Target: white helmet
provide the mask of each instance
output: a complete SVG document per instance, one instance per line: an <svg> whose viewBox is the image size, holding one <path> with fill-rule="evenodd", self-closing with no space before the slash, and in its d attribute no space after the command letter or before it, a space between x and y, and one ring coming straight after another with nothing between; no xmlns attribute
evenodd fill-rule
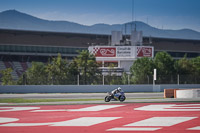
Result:
<svg viewBox="0 0 200 133"><path fill-rule="evenodd" d="M121 91L122 90L119 86L118 89L118 91Z"/></svg>

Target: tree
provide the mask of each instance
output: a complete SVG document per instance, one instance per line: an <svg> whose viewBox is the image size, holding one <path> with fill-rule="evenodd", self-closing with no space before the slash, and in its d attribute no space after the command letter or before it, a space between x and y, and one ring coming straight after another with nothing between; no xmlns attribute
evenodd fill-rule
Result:
<svg viewBox="0 0 200 133"><path fill-rule="evenodd" d="M68 79L68 84L78 84L76 82L79 74L77 62L76 64L76 61L73 60L68 66L68 71L67 75Z"/></svg>
<svg viewBox="0 0 200 133"><path fill-rule="evenodd" d="M119 84L117 85L122 84L122 77L121 76L117 76L117 72L116 72L114 67L115 67L117 66L113 63L108 63L108 67L107 74L105 77L105 83L111 85L115 85Z"/></svg>
<svg viewBox="0 0 200 133"><path fill-rule="evenodd" d="M1 77L2 81L2 85L14 85L15 83L13 80L12 75L13 74L11 74L13 70L10 68L6 68L8 69L2 70L0 72L2 75L2 79Z"/></svg>
<svg viewBox="0 0 200 133"><path fill-rule="evenodd" d="M153 74L153 70L154 66L153 61L151 58L143 57L145 58L141 58L137 59L131 67L130 70L132 77L133 83L137 84L148 83L146 82L150 79L149 78L148 76L152 76Z"/></svg>
<svg viewBox="0 0 200 133"><path fill-rule="evenodd" d="M129 84L129 79L130 81L129 76L126 72L123 72L122 77L122 84L126 85Z"/></svg>
<svg viewBox="0 0 200 133"><path fill-rule="evenodd" d="M78 53L81 53L76 57L75 61L77 64L79 71L79 73L83 75L84 83L85 84L87 84L88 80L89 81L93 82L94 81L99 70L98 69L98 64L97 64L95 56L89 53L89 51L85 50L82 51Z"/></svg>
<svg viewBox="0 0 200 133"><path fill-rule="evenodd" d="M181 59L176 61L176 66L175 64L176 68L175 66L177 73L178 74L179 74L180 81L178 82L182 83L186 83L184 84L188 83L192 84L193 83L200 83L199 81L200 79L200 57L198 57L191 59L187 59L185 54L184 58Z"/></svg>
<svg viewBox="0 0 200 133"><path fill-rule="evenodd" d="M62 84L66 84L67 80L68 66L68 62L66 60L62 59L61 54L57 54L59 55L57 57L52 59L52 62L48 63L46 67L45 66L45 71L47 74L49 84L50 83L54 85Z"/></svg>
<svg viewBox="0 0 200 133"><path fill-rule="evenodd" d="M174 65L175 63L173 62L175 62L173 58L166 52L158 52L155 57L154 59L154 63L155 67L157 70L157 82L160 83L172 83L177 80L173 80L177 78L175 69Z"/></svg>
<svg viewBox="0 0 200 133"><path fill-rule="evenodd" d="M191 63L192 61L194 71L193 72L193 76L195 79L194 78L195 83L200 84L200 56L197 57L192 59L191 58Z"/></svg>
<svg viewBox="0 0 200 133"><path fill-rule="evenodd" d="M26 84L29 85L42 85L47 83L47 75L45 71L45 64L40 62L32 62L32 65L27 71L24 75L27 75L25 76L26 80Z"/></svg>
<svg viewBox="0 0 200 133"><path fill-rule="evenodd" d="M174 66L174 59L166 52L158 52L155 57L154 59L154 63L158 73L158 75L164 75L162 76L166 75L169 75L174 74L175 71Z"/></svg>
<svg viewBox="0 0 200 133"><path fill-rule="evenodd" d="M175 68L177 72L177 74L182 75L192 74L195 70L194 66L192 62L192 61L187 59L185 55L184 58L181 59L176 61ZM195 60L194 61L195 63Z"/></svg>
<svg viewBox="0 0 200 133"><path fill-rule="evenodd" d="M192 59L191 61L192 63L196 74L200 75L200 56L197 57Z"/></svg>

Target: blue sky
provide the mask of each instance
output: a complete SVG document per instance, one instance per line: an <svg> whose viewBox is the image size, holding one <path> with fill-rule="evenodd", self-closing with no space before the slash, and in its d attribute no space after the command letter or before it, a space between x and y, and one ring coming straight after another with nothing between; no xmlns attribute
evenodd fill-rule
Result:
<svg viewBox="0 0 200 133"><path fill-rule="evenodd" d="M78 23L86 25L92 25L97 23L114 24L120 24L132 21L132 0L0 0L0 12L6 10L13 9L35 16L43 19L54 20L64 20ZM154 27L162 29L178 29L189 28L200 32L200 0L134 0L134 20L141 21L145 22Z"/></svg>

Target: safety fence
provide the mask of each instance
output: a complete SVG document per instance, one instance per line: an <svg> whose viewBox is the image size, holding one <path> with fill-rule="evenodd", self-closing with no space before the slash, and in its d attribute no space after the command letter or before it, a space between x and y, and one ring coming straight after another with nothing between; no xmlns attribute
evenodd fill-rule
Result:
<svg viewBox="0 0 200 133"><path fill-rule="evenodd" d="M152 75L146 75L138 77L125 74L127 75L98 75L92 76L76 75L69 77L71 78L59 77L53 77L49 79L50 78L45 77L41 77L29 78L25 76L20 79L14 83L12 84L17 85L125 85L144 84L150 85L155 84L178 84L176 85L183 84L200 84L200 75L157 75L155 82Z"/></svg>

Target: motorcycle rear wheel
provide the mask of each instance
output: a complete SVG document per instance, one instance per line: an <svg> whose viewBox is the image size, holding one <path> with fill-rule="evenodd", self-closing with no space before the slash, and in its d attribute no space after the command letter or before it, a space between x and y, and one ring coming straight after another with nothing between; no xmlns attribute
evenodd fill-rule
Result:
<svg viewBox="0 0 200 133"><path fill-rule="evenodd" d="M111 98L110 96L106 96L104 100L106 101L104 102L110 102Z"/></svg>

